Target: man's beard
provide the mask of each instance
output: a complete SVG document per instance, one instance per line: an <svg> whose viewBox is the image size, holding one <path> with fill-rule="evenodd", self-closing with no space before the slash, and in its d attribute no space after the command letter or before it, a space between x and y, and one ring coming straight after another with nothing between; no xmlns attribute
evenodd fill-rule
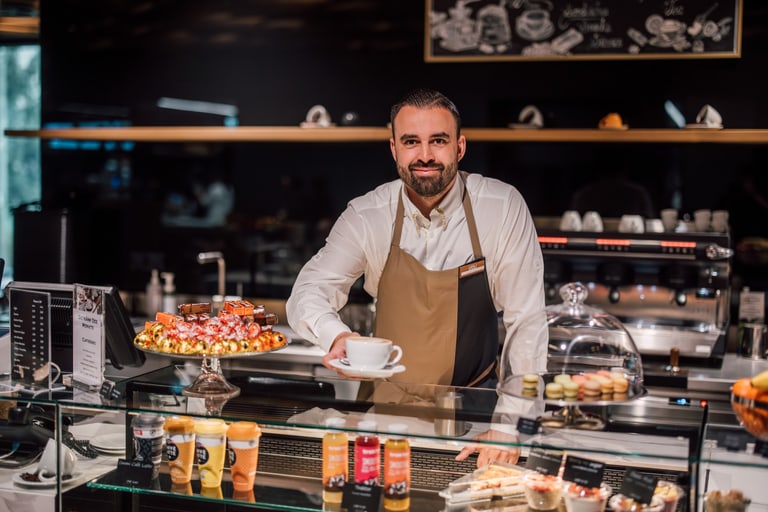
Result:
<svg viewBox="0 0 768 512"><path fill-rule="evenodd" d="M452 181L457 174L458 162L454 161L444 166L444 165L433 162L428 164L417 162L408 166L408 168L398 165L398 173L401 179L420 196L427 197L432 197L438 195L444 191ZM417 177L413 172L412 168L429 168L438 170L439 174L435 177Z"/></svg>

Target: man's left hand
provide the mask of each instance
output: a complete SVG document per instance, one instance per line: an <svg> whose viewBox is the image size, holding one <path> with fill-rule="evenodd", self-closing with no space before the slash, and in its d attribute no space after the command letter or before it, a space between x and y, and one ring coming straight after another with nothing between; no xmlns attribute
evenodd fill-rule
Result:
<svg viewBox="0 0 768 512"><path fill-rule="evenodd" d="M520 449L516 446L508 446L484 443L473 443L462 449L456 457L456 460L464 460L474 453L478 452L477 467L479 468L484 466L493 462L504 462L515 464L519 461ZM489 430L481 434L477 435L474 439L482 441L490 441L502 443L519 443L519 436L495 430Z"/></svg>

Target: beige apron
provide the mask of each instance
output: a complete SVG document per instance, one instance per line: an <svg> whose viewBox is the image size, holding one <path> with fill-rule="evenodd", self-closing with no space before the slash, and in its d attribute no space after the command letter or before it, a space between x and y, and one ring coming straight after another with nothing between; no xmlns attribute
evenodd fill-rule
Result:
<svg viewBox="0 0 768 512"><path fill-rule="evenodd" d="M449 386L495 386L495 369L499 351L497 314L491 298L485 266L468 192L464 189L463 206L473 250L473 261L460 267L437 271L428 270L415 258L400 248L404 214L403 195L399 196L390 251L380 279L376 307L375 335L391 339L403 348L401 363L407 370L388 379L399 384L378 383L373 398L376 403L411 403L432 400L432 387L417 384L437 384ZM370 384L360 389L370 389Z"/></svg>

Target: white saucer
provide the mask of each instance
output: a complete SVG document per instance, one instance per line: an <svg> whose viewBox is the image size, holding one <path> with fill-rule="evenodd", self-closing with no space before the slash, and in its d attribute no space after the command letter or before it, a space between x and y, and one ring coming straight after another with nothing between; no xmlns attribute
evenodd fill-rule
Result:
<svg viewBox="0 0 768 512"><path fill-rule="evenodd" d="M112 454L119 454L125 452L125 434L112 433L114 434L109 434L99 435L90 440L91 446L95 449L102 452Z"/></svg>
<svg viewBox="0 0 768 512"><path fill-rule="evenodd" d="M12 478L13 483L21 487L34 488L52 488L56 486L56 479L54 479L43 481L29 481L25 480L20 476L24 473L28 473L31 471L21 471L14 474ZM83 472L75 472L70 478L61 482L62 487L67 486L72 486L80 483L83 478Z"/></svg>
<svg viewBox="0 0 768 512"><path fill-rule="evenodd" d="M339 359L335 359L330 362L330 365L348 375L356 377L383 378L387 378L395 374L403 372L406 369L404 365L388 366L381 369L374 369L356 368L343 363Z"/></svg>

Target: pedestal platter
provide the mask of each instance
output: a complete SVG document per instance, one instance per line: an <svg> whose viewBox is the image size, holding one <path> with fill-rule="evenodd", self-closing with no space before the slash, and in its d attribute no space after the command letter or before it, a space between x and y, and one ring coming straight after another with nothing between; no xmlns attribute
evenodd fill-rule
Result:
<svg viewBox="0 0 768 512"><path fill-rule="evenodd" d="M588 380L597 374L609 379L606 375L595 372L576 373L556 372L547 372L539 374L517 375L506 380L504 386L504 392L519 398L538 401L558 408L537 418L542 427L551 429L562 428L569 428L587 430L600 430L605 427L605 422L600 416L583 411L581 407L592 407L609 406L624 403L638 398L647 394L641 382L637 382L632 375L627 375L616 371L611 373L624 376L628 384L625 391L621 392L613 391L607 391L607 384L603 383L602 389L596 394L586 395L583 386L579 386L576 396L553 398L547 396L547 385L561 380L566 375L571 379L580 376Z"/></svg>
<svg viewBox="0 0 768 512"><path fill-rule="evenodd" d="M209 415L219 415L227 400L239 396L240 388L228 382L222 371L221 359L252 357L278 351L286 347L289 341L286 335L272 330L271 325L277 322L276 316L265 312L263 306L255 307L246 301L225 302L223 310L214 316L210 316L211 304L187 304L179 306L179 314L158 313L155 322L147 322L144 329L135 336L134 343L139 350L164 357L178 359L199 360L201 367L199 374L192 383L182 389L182 395L205 399L206 411Z"/></svg>

